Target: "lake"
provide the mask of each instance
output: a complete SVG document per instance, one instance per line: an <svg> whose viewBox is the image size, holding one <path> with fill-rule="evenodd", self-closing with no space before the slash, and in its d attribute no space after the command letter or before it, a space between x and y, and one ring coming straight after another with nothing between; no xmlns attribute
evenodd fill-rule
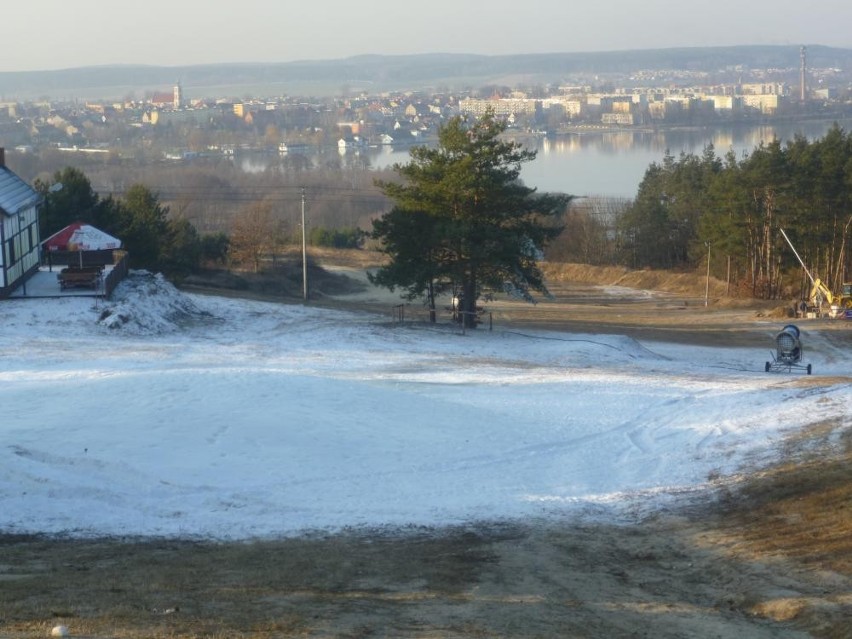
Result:
<svg viewBox="0 0 852 639"><path fill-rule="evenodd" d="M712 126L650 131L604 130L591 127L581 133L552 137L528 138L524 145L538 153L535 160L523 166L521 176L525 183L543 192L565 192L576 196L597 197L634 198L649 164L662 162L667 150L677 158L682 152L701 155L706 147L712 143L717 156L724 157L730 149L739 157L751 152L762 143L768 143L777 138L783 143L800 134L811 140L822 138L833 125L834 121L805 121L759 126ZM373 169L384 169L396 163L404 164L410 160L408 147L384 146L344 152L365 157ZM251 172L265 170L280 160L268 156L246 155L239 160L242 169ZM837 121L840 126L850 132L851 119ZM323 150L323 154L338 154L336 150Z"/></svg>
<svg viewBox="0 0 852 639"><path fill-rule="evenodd" d="M785 142L800 134L811 140L822 138L834 123L830 121L809 121L774 125L726 127L700 127L652 132L644 131L593 131L550 138L534 139L524 145L538 152L536 159L523 167L521 176L525 183L542 191L564 192L579 196L594 196L634 198L648 165L654 162L660 163L668 150L676 157L682 152L700 155L708 144L712 144L717 156L724 156L731 148L739 157L776 138ZM408 150L386 148L366 150L372 167L381 168L408 161ZM851 130L852 120L837 122L847 131Z"/></svg>

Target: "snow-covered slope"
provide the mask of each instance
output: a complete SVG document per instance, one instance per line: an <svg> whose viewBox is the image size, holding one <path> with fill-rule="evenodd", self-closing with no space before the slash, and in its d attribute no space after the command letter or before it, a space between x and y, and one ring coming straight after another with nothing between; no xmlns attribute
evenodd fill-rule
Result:
<svg viewBox="0 0 852 639"><path fill-rule="evenodd" d="M173 535L237 538L296 534L306 530L366 526L437 525L482 519L553 517L620 517L705 488L710 481L774 459L784 434L820 419L848 415L852 392L847 385L801 387L762 371L765 352L642 344L623 336L471 331L467 335L421 326L390 327L377 316L182 294L157 275L134 273L107 303L84 299L0 301L0 531L124 535Z"/></svg>

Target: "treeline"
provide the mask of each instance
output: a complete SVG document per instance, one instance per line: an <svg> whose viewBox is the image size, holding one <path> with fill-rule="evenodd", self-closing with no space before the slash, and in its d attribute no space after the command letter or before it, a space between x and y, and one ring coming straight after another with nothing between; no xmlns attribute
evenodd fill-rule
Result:
<svg viewBox="0 0 852 639"><path fill-rule="evenodd" d="M93 189L88 177L79 169L68 167L55 173L51 180L36 180L35 187L45 197L39 220L41 237L46 238L70 224L78 221L90 224L120 239L130 255L131 265L135 268L148 268L177 274L192 271L205 259L223 259L227 246L226 238L200 235L193 225L183 217L169 215L170 211L146 185L138 184L131 186L122 197L100 197Z"/></svg>
<svg viewBox="0 0 852 639"><path fill-rule="evenodd" d="M95 191L88 176L78 168L66 167L47 179L36 179L35 188L45 197L40 217L40 237L46 238L70 224L79 221L90 224L122 240L124 248L129 252L132 267L162 271L174 276L185 275L203 266L224 266L260 270L265 263L286 252L287 247L301 243L301 230L293 216L281 216L281 198L262 189L252 194L232 191L233 200L240 205L218 224L208 225L217 230L205 232L198 231L196 220L206 218L204 207L197 208L195 221L188 219L186 202L177 201L177 212L146 184L135 183L121 190L121 194L102 196ZM312 246L354 248L359 246L366 234L357 227L339 227L334 221L341 222L352 216L329 216L335 226L311 225L305 239ZM200 190L191 192L201 200L216 201L215 195ZM300 203L300 188L291 198ZM377 201L371 200L368 205L375 206Z"/></svg>
<svg viewBox="0 0 852 639"><path fill-rule="evenodd" d="M34 154L15 154L13 168L24 180L49 182L67 167L74 167L85 174L95 192L104 197L122 198L132 185L143 184L158 195L160 202L174 214L186 218L202 233L229 233L236 217L258 203L268 205L281 225L295 231L299 224L303 189L306 199L306 211L310 227L370 229L371 220L390 208L388 201L374 185L372 180L391 174L370 168L368 158L352 154L340 155L335 148L333 153L311 156L292 154L288 157L258 156L259 168L268 162L268 169L252 171L242 168L241 163L250 159L212 157L183 162L150 162L110 157L91 157L81 154L63 154L49 150Z"/></svg>
<svg viewBox="0 0 852 639"><path fill-rule="evenodd" d="M763 144L741 158L731 152L720 158L710 146L701 154L668 155L648 167L634 200L576 199L561 224L565 230L546 250L547 260L620 265L631 268L694 269L709 264L712 276L728 282L730 294L767 299L801 295L811 284L779 230L784 228L811 274L835 290L851 276L847 242L852 222L852 137L837 125L815 142L800 136L782 145L779 141ZM134 266L181 274L206 263L261 270L270 258L301 242L300 208L307 210L307 241L310 245L357 247L374 220L389 208L388 199L372 181L378 176L366 166L341 165L336 157L326 165L251 174L226 165L185 167L148 167L138 173L114 166L93 167L103 197L99 195L81 169L67 167L35 183L45 195L41 233L44 238L77 219L88 222L123 240L131 253ZM50 185L62 182L63 189L52 193Z"/></svg>
<svg viewBox="0 0 852 639"><path fill-rule="evenodd" d="M585 202L586 210L574 210L569 217L567 231L589 239L585 244L569 235L554 247L575 254L584 249L591 263L615 263L632 268L691 269L709 262L712 276L728 281L730 293L768 299L800 294L810 282L779 230L784 229L812 275L823 280L835 291L848 276L850 263L847 242L852 221L852 137L836 125L822 138L813 142L799 136L783 145L778 140L761 145L740 159L732 151L720 159L711 146L701 154L666 155L660 163L653 163L646 171L635 199L608 213Z"/></svg>

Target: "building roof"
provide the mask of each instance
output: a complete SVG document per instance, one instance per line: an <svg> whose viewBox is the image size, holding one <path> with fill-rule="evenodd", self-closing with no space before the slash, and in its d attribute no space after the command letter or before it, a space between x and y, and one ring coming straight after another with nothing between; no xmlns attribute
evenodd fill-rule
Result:
<svg viewBox="0 0 852 639"><path fill-rule="evenodd" d="M10 216L15 215L24 210L37 204L40 198L39 194L31 187L14 173L6 167L0 165L0 212Z"/></svg>

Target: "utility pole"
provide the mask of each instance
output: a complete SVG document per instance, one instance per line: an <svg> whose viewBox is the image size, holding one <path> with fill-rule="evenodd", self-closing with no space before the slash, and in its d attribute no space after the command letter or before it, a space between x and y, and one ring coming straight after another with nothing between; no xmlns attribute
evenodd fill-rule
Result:
<svg viewBox="0 0 852 639"><path fill-rule="evenodd" d="M726 284L726 288L725 295L729 297L730 291L731 267L731 257L729 254L727 257L727 265Z"/></svg>
<svg viewBox="0 0 852 639"><path fill-rule="evenodd" d="M301 193L301 216L302 238L302 251L303 273L303 298L306 302L308 299L307 264L306 241L305 203L305 188L302 186Z"/></svg>
<svg viewBox="0 0 852 639"><path fill-rule="evenodd" d="M705 244L707 248L707 271L706 275L705 298L705 307L707 307L709 303L709 291L710 269L711 244L708 240Z"/></svg>

